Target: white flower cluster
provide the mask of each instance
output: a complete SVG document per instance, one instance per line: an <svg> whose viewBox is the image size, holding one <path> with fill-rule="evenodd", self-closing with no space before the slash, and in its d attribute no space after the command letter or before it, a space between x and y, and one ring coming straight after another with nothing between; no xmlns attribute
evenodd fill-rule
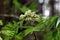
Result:
<svg viewBox="0 0 60 40"><path fill-rule="evenodd" d="M35 21L39 21L40 20L40 16L35 13L37 12L31 12L33 11L30 10L26 11L24 15L20 15L20 20L23 19L27 21L31 20Z"/></svg>
<svg viewBox="0 0 60 40"><path fill-rule="evenodd" d="M4 40L1 38L0 36L0 40Z"/></svg>

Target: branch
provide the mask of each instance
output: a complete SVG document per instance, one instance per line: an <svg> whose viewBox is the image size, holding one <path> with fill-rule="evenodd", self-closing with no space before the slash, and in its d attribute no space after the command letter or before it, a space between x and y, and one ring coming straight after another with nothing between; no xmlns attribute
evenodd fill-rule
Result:
<svg viewBox="0 0 60 40"><path fill-rule="evenodd" d="M12 17L18 19L20 18L16 15L10 14L12 15L4 14L0 14L0 17Z"/></svg>

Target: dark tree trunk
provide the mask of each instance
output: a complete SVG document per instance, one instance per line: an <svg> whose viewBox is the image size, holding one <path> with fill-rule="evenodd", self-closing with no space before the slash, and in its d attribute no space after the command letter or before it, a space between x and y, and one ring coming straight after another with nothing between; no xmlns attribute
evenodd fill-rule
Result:
<svg viewBox="0 0 60 40"><path fill-rule="evenodd" d="M4 13L4 11L3 0L0 0L0 14Z"/></svg>
<svg viewBox="0 0 60 40"><path fill-rule="evenodd" d="M40 4L38 0L38 7L37 5L38 13L39 14L43 14L43 9L44 1L41 3Z"/></svg>
<svg viewBox="0 0 60 40"><path fill-rule="evenodd" d="M51 10L50 8L50 16L54 16L55 14L55 9L54 4L55 6L55 0L50 0L49 2Z"/></svg>
<svg viewBox="0 0 60 40"><path fill-rule="evenodd" d="M38 11L39 13L43 13L43 9L41 8L43 8L43 4L38 4Z"/></svg>
<svg viewBox="0 0 60 40"><path fill-rule="evenodd" d="M4 11L3 0L0 0L0 14L4 14ZM0 24L0 31L2 27ZM4 19L1 17L0 15L0 19Z"/></svg>

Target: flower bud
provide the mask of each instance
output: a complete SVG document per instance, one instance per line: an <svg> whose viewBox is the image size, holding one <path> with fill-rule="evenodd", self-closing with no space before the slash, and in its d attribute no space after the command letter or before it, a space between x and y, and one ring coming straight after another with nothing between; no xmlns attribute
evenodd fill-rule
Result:
<svg viewBox="0 0 60 40"><path fill-rule="evenodd" d="M40 19L39 18L35 18L35 21L40 21Z"/></svg>
<svg viewBox="0 0 60 40"><path fill-rule="evenodd" d="M39 18L39 15L35 15L34 17Z"/></svg>
<svg viewBox="0 0 60 40"><path fill-rule="evenodd" d="M25 15L20 15L20 19L24 19Z"/></svg>
<svg viewBox="0 0 60 40"><path fill-rule="evenodd" d="M29 13L26 11L25 14L26 15Z"/></svg>
<svg viewBox="0 0 60 40"><path fill-rule="evenodd" d="M34 17L35 16L35 12L32 12L31 15L31 17Z"/></svg>
<svg viewBox="0 0 60 40"><path fill-rule="evenodd" d="M30 17L29 17L25 19L27 21L28 19L28 21L33 19Z"/></svg>
<svg viewBox="0 0 60 40"><path fill-rule="evenodd" d="M31 14L31 10L28 10L25 15L30 16Z"/></svg>
<svg viewBox="0 0 60 40"><path fill-rule="evenodd" d="M26 11L29 13L31 13L31 10Z"/></svg>

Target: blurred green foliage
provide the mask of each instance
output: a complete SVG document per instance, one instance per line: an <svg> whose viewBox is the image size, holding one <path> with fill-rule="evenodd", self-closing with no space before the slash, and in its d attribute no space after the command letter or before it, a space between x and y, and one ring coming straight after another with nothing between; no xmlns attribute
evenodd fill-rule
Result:
<svg viewBox="0 0 60 40"><path fill-rule="evenodd" d="M36 11L37 9L36 10L37 4L37 2L36 1L31 3L32 4L28 7L25 6L20 3L16 0L13 0L13 3L15 6L17 8L22 12L24 13L28 10Z"/></svg>
<svg viewBox="0 0 60 40"><path fill-rule="evenodd" d="M59 37L60 33L60 30L58 30L60 26L59 27L60 24L56 27L57 22L58 18L59 17L54 17L41 21L36 25L34 26L36 27L30 26L26 26L25 28L27 28L27 29L23 31L18 34L17 35L18 31L18 30L20 27L21 26L23 28L25 27L20 25L19 27L18 24L22 24L21 23L20 21L24 22L22 21L24 20L20 20L19 22L13 21L13 23L8 22L2 29L0 32L0 34L1 34L5 35L5 40L6 40L7 37L6 36L8 36L8 40L12 38L13 36L14 38L15 36L16 40L21 40L26 36L29 34L33 33L33 31L41 31L41 29L44 30L48 33L45 34L44 39L47 40L60 40L60 39L58 39L60 36ZM55 27L52 31L48 29L52 29L49 27L53 27L54 26ZM45 28L48 30L48 31L45 30ZM48 20L50 21L47 21ZM48 24L49 24L49 25L48 26ZM42 28L43 28L44 29L42 29Z"/></svg>
<svg viewBox="0 0 60 40"><path fill-rule="evenodd" d="M58 20L58 17L57 16L53 16L55 17L48 18L44 20L40 20L40 22L36 25L34 26L36 27L32 26L23 26L23 24L24 20L19 20L18 22L14 21L13 22L9 22L4 26L0 32L0 35L3 35L4 39L5 40L9 40L13 38L13 37L17 40L23 40L23 38L32 33L35 31L41 32L39 31L43 30L47 33L44 35L44 40L60 40L60 22L57 27L56 25ZM32 11L36 11L36 7L37 3L35 2L34 2L28 7L25 6L17 2L17 0L13 0L13 3L15 7L24 13L28 10L31 9ZM18 34L18 29L21 28L25 28L27 29L23 31L19 33ZM3 24L1 19L0 21L0 25L2 25ZM54 27L52 31L51 28L53 27Z"/></svg>

